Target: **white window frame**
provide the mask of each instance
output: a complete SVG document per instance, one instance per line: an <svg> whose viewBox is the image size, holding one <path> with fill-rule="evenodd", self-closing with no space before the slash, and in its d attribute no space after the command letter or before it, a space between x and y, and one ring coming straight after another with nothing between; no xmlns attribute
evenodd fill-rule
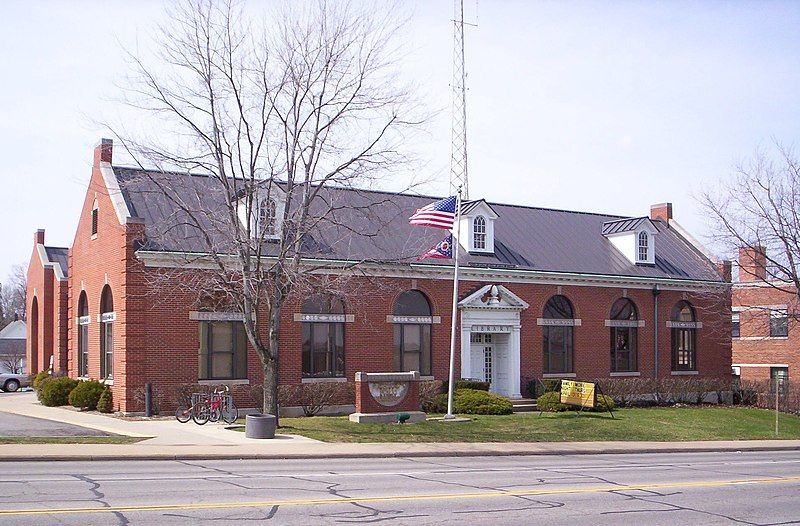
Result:
<svg viewBox="0 0 800 526"><path fill-rule="evenodd" d="M645 231L640 231L637 235L637 256L639 262L649 262L650 235Z"/></svg>
<svg viewBox="0 0 800 526"><path fill-rule="evenodd" d="M264 221L268 219L269 223L263 233L263 239L273 239L277 237L277 229L278 207L277 201L271 197L263 197L258 200L257 205L255 227L255 233L256 237L262 237L262 229L265 229ZM266 206L271 210L271 221L269 215L262 217L262 212Z"/></svg>
<svg viewBox="0 0 800 526"><path fill-rule="evenodd" d="M770 316L769 337L776 338L784 338L788 337L788 330L789 320L788 309L784 308L782 309L774 309L770 310ZM785 318L786 334L773 334L773 321L781 318Z"/></svg>
<svg viewBox="0 0 800 526"><path fill-rule="evenodd" d="M482 215L478 215L473 219L472 224L473 230L472 234L473 248L475 250L486 250L487 242L487 223L486 218Z"/></svg>

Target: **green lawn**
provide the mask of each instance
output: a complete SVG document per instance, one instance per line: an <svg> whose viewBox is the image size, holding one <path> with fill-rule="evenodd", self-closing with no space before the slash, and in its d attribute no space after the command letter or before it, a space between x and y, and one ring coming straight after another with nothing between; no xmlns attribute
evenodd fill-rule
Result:
<svg viewBox="0 0 800 526"><path fill-rule="evenodd" d="M328 442L533 442L556 441L676 441L709 440L774 439L774 412L749 408L705 407L682 407L678 408L636 408L616 410L614 420L606 413L546 413L541 416L537 413L517 414L506 416L474 416L471 422L447 423L432 421L416 424L358 424L349 422L347 417L329 417L281 418L280 433L301 435ZM780 414L780 439L800 439L800 417Z"/></svg>
<svg viewBox="0 0 800 526"><path fill-rule="evenodd" d="M15 444L129 444L139 442L145 438L122 436L60 436L58 437L0 437L0 445Z"/></svg>

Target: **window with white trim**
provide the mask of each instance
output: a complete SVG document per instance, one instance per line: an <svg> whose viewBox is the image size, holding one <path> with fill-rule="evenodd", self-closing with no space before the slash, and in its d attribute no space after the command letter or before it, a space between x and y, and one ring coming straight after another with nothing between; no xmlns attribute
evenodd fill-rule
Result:
<svg viewBox="0 0 800 526"><path fill-rule="evenodd" d="M788 311L785 309L775 309L770 311L770 337L788 337Z"/></svg>
<svg viewBox="0 0 800 526"><path fill-rule="evenodd" d="M732 323L731 336L734 338L740 338L740 313L732 313L731 319Z"/></svg>
<svg viewBox="0 0 800 526"><path fill-rule="evenodd" d="M486 248L486 219L482 216L477 216L473 221L473 248L477 250L482 250Z"/></svg>
<svg viewBox="0 0 800 526"><path fill-rule="evenodd" d="M649 239L648 233L643 231L638 234L638 260L644 262L648 261Z"/></svg>
<svg viewBox="0 0 800 526"><path fill-rule="evenodd" d="M277 206L275 200L270 198L264 198L259 201L257 214L256 231L256 236L268 238L276 236L277 231L276 219L277 217Z"/></svg>

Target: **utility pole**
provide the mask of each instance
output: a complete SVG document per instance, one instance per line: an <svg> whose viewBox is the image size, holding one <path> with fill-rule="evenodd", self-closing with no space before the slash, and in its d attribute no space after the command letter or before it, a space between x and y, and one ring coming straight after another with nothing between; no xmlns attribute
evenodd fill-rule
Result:
<svg viewBox="0 0 800 526"><path fill-rule="evenodd" d="M454 195L460 187L462 198L465 202L469 197L467 158L466 90L466 77L464 48L464 11L463 0L454 0L454 51L452 97L452 131L450 174L450 195Z"/></svg>

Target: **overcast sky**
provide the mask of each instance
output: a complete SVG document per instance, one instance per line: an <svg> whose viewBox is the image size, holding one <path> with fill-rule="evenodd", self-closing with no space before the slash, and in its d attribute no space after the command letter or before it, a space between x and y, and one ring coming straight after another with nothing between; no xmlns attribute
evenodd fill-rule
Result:
<svg viewBox="0 0 800 526"><path fill-rule="evenodd" d="M468 120L471 197L500 202L638 216L648 214L650 203L673 201L676 220L701 239L709 230L692 196L730 173L733 165L774 139L795 145L800 121L800 31L800 2L559 2L467 0L468 18L479 23L467 31ZM116 101L117 87L128 70L120 46L132 49L149 39L156 24L164 22L162 2L132 1L27 2L4 1L0 18L0 154L0 212L3 218L0 280L16 262L28 265L34 229L46 228L47 245L70 246L90 174L93 147L105 133L95 122L129 117ZM402 4L412 15L406 35L412 51L403 59L403 74L414 80L432 110L442 110L429 125L430 137L423 151L426 171L439 178L428 190L439 195L447 193L450 134L449 100L452 69L452 1L420 0Z"/></svg>

